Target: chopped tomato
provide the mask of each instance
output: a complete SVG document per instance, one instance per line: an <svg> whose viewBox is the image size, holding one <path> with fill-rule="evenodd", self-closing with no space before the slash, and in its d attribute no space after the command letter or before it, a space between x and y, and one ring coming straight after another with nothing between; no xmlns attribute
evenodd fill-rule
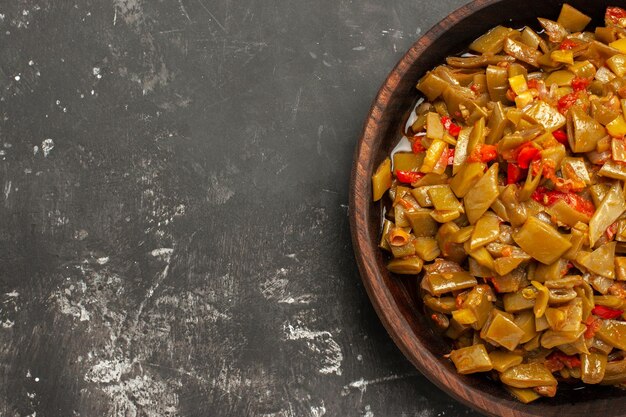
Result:
<svg viewBox="0 0 626 417"><path fill-rule="evenodd" d="M506 93L505 95L508 100L512 102L515 101L515 97L518 95L510 88L509 88Z"/></svg>
<svg viewBox="0 0 626 417"><path fill-rule="evenodd" d="M621 316L624 312L623 310L615 309L606 306L596 305L592 310L592 314L593 314L603 319L614 319Z"/></svg>
<svg viewBox="0 0 626 417"><path fill-rule="evenodd" d="M565 131L561 130L557 130L553 132L552 133L553 137L560 143L565 145L568 143L568 139L567 134Z"/></svg>
<svg viewBox="0 0 626 417"><path fill-rule="evenodd" d="M461 127L453 123L451 119L450 118L446 116L442 116L441 121L444 127L452 137L457 137L461 129Z"/></svg>
<svg viewBox="0 0 626 417"><path fill-rule="evenodd" d="M506 247L502 249L501 253L503 257L509 257L511 256L513 252L511 247L510 246L506 246Z"/></svg>
<svg viewBox="0 0 626 417"><path fill-rule="evenodd" d="M479 90L479 88L480 88L478 84L473 84L470 86L470 90L477 94Z"/></svg>
<svg viewBox="0 0 626 417"><path fill-rule="evenodd" d="M482 144L478 144L473 150L467 160L470 162L488 162L492 161L496 159L498 154L497 153L496 146L492 145Z"/></svg>
<svg viewBox="0 0 626 417"><path fill-rule="evenodd" d="M525 169L521 169L518 165L511 163L507 164L507 184L514 184L518 182L523 179L526 175L527 171Z"/></svg>
<svg viewBox="0 0 626 417"><path fill-rule="evenodd" d="M578 97L577 91L569 94L565 95L558 100L557 107L558 111L563 114L577 101Z"/></svg>
<svg viewBox="0 0 626 417"><path fill-rule="evenodd" d="M529 141L518 148L517 157L517 164L520 168L527 169L530 165L531 162L540 158L540 150L536 148Z"/></svg>
<svg viewBox="0 0 626 417"><path fill-rule="evenodd" d="M567 355L560 351L555 351L547 356L545 365L552 372L558 371L566 367L570 369L573 368L577 368L581 366L581 361L577 356L573 355Z"/></svg>
<svg viewBox="0 0 626 417"><path fill-rule="evenodd" d="M579 44L573 40L571 39L564 39L559 46L559 49L562 50L570 50L576 48Z"/></svg>
<svg viewBox="0 0 626 417"><path fill-rule="evenodd" d="M416 136L413 141L412 144L412 149L413 153L418 154L423 152L427 149L422 145L421 140L421 138Z"/></svg>
<svg viewBox="0 0 626 417"><path fill-rule="evenodd" d="M586 78L576 77L572 80L571 85L572 87L575 92L582 90L586 90L588 86L589 86L591 82L591 78Z"/></svg>
<svg viewBox="0 0 626 417"><path fill-rule="evenodd" d="M532 193L531 197L536 201L546 206L552 206L557 200L562 200L577 211L585 214L591 217L595 211L595 207L592 201L588 200L577 194L573 193L568 193L557 191L552 191L544 187L539 187Z"/></svg>
<svg viewBox="0 0 626 417"><path fill-rule="evenodd" d="M454 148L450 148L447 152L447 159L448 157L447 165L453 165L454 162L455 150Z"/></svg>
<svg viewBox="0 0 626 417"><path fill-rule="evenodd" d="M617 232L618 227L618 223L616 222L614 222L607 228L605 232L607 237L609 241L613 240L613 239Z"/></svg>
<svg viewBox="0 0 626 417"><path fill-rule="evenodd" d="M620 20L621 19L626 18L626 10L623 9L619 7L607 7L605 14L605 22L607 25L610 24L618 24Z"/></svg>
<svg viewBox="0 0 626 417"><path fill-rule="evenodd" d="M406 171L396 170L396 177L400 182L405 183L411 184L417 181L426 175L423 173L411 171Z"/></svg>
<svg viewBox="0 0 626 417"><path fill-rule="evenodd" d="M529 89L537 89L538 87L538 80L536 79L530 79L527 81L527 85Z"/></svg>
<svg viewBox="0 0 626 417"><path fill-rule="evenodd" d="M585 329L584 337L585 339L589 339L595 336L595 334L602 324L602 321L591 315L590 315L585 322L586 326L586 331Z"/></svg>

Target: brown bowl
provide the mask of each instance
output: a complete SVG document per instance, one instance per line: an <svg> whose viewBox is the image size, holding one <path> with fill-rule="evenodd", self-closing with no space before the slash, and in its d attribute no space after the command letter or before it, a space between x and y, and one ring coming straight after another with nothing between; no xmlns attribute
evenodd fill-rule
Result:
<svg viewBox="0 0 626 417"><path fill-rule="evenodd" d="M542 399L530 404L522 404L513 399L500 384L480 375L465 376L457 374L453 365L442 356L450 352L450 344L434 332L424 316L420 302L412 296L416 285L415 278L397 276L387 272L385 255L377 246L380 237L381 205L372 202L371 175L380 162L388 155L402 135L400 130L419 95L414 85L426 71L443 62L445 57L463 51L472 40L498 24L514 27L537 26L536 17L557 18L562 2L555 0L476 0L450 14L416 42L391 72L379 91L366 120L362 136L357 145L352 169L350 203L350 217L353 243L359 270L368 294L380 318L393 340L409 360L432 382L458 400L488 415L499 416L626 416L626 398L623 391L612 387L590 386L569 387L560 383L557 397ZM593 17L592 25L602 25L606 6L624 6L624 1L610 0L569 0L571 5Z"/></svg>

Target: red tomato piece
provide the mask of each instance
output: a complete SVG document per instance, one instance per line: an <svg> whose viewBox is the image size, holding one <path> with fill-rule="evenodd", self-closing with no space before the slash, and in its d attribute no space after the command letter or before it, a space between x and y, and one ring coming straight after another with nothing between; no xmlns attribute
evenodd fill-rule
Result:
<svg viewBox="0 0 626 417"><path fill-rule="evenodd" d="M531 162L540 158L540 150L536 148L529 142L520 146L517 155L517 165L521 168L526 169L530 166Z"/></svg>
<svg viewBox="0 0 626 417"><path fill-rule="evenodd" d="M623 314L623 310L615 309L606 306L596 305L592 310L592 314L593 314L603 319L614 319L621 316Z"/></svg>
<svg viewBox="0 0 626 417"><path fill-rule="evenodd" d="M411 184L417 181L426 175L423 173L411 171L406 171L396 170L396 177L400 182L405 183Z"/></svg>
<svg viewBox="0 0 626 417"><path fill-rule="evenodd" d="M564 39L559 46L559 49L562 50L570 50L576 48L579 44L573 40L571 39Z"/></svg>
<svg viewBox="0 0 626 417"><path fill-rule="evenodd" d="M423 152L427 149L422 145L421 141L421 137L417 137L417 136L412 139L414 139L412 143L412 149L413 153L418 154Z"/></svg>
<svg viewBox="0 0 626 417"><path fill-rule="evenodd" d="M507 184L514 184L522 180L527 174L527 170L521 168L517 165L510 162L507 166Z"/></svg>
<svg viewBox="0 0 626 417"><path fill-rule="evenodd" d="M565 131L561 130L557 130L553 132L552 133L553 137L560 143L565 145L566 144L568 143L568 139L567 134Z"/></svg>
<svg viewBox="0 0 626 417"><path fill-rule="evenodd" d="M573 92L562 97L558 100L557 107L558 111L563 114L577 101L578 97L578 96L577 92Z"/></svg>
<svg viewBox="0 0 626 417"><path fill-rule="evenodd" d="M546 206L552 206L557 200L562 200L576 210L589 216L592 216L595 211L595 207L592 201L586 199L577 194L570 192L567 193L558 191L552 191L544 187L539 187L532 193L531 197L536 201Z"/></svg>
<svg viewBox="0 0 626 417"><path fill-rule="evenodd" d="M575 77L571 82L572 87L575 92L588 89L586 88L591 84L591 79L587 78Z"/></svg>
<svg viewBox="0 0 626 417"><path fill-rule="evenodd" d="M605 14L605 21L608 25L609 23L614 24L618 24L620 20L621 19L626 18L626 10L623 9L619 7L607 7Z"/></svg>

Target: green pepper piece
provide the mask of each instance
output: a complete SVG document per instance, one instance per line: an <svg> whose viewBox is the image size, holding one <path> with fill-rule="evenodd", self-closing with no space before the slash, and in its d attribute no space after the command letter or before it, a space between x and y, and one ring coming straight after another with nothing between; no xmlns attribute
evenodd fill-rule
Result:
<svg viewBox="0 0 626 417"><path fill-rule="evenodd" d="M451 67L467 69L481 68L490 65L497 65L502 62L508 62L510 63L515 61L515 59L507 55L497 55L485 54L485 55L465 57L458 57L452 56L446 58L446 63Z"/></svg>
<svg viewBox="0 0 626 417"><path fill-rule="evenodd" d="M387 157L378 167L376 171L372 177L372 191L373 201L377 201L381 199L384 194L391 186L392 181L391 166L391 160Z"/></svg>
<svg viewBox="0 0 626 417"><path fill-rule="evenodd" d="M537 331L535 327L535 317L532 311L525 310L518 314L516 314L513 320L518 327L523 330L525 334L519 342L523 344L531 340L537 336Z"/></svg>
<svg viewBox="0 0 626 417"><path fill-rule="evenodd" d="M546 210L549 214L560 222L571 227L575 226L579 222L585 223L589 223L590 219L591 219L590 215L584 212L578 211L574 208L566 203L562 200L558 200L557 202L546 208Z"/></svg>
<svg viewBox="0 0 626 417"><path fill-rule="evenodd" d="M569 241L550 225L543 222L534 217L529 217L520 230L512 236L515 242L528 254L539 261L545 264L551 264L561 257L572 245Z"/></svg>
<svg viewBox="0 0 626 417"><path fill-rule="evenodd" d="M626 181L626 167L619 163L611 160L607 160L602 167L598 173L598 175L605 177L617 179L624 181Z"/></svg>
<svg viewBox="0 0 626 417"><path fill-rule="evenodd" d="M405 216L409 222L412 229L412 234L417 237L431 237L436 235L438 228L438 226L434 219L430 215L431 210L423 210L412 211L406 212Z"/></svg>
<svg viewBox="0 0 626 417"><path fill-rule="evenodd" d="M615 252L616 242L611 242L601 246L592 252L580 251L576 258L576 262L589 271L594 273L611 279L615 279Z"/></svg>
<svg viewBox="0 0 626 417"><path fill-rule="evenodd" d="M541 398L541 395L540 395L532 389L526 388L518 388L507 386L504 387L518 400L524 404L527 404L537 399Z"/></svg>
<svg viewBox="0 0 626 417"><path fill-rule="evenodd" d="M461 166L457 174L455 174L450 182L450 187L456 196L462 199L484 174L486 164L479 162L472 162L470 163L466 163Z"/></svg>
<svg viewBox="0 0 626 417"><path fill-rule="evenodd" d="M606 370L607 360L607 355L603 353L590 352L592 353L581 355L581 373L583 382L589 384L597 384L602 381Z"/></svg>
<svg viewBox="0 0 626 417"><path fill-rule="evenodd" d="M579 106L572 106L567 113L567 129L569 145L573 152L579 153L592 151L596 149L597 144L600 139L607 135L606 130L601 124L591 117Z"/></svg>
<svg viewBox="0 0 626 417"><path fill-rule="evenodd" d="M524 295L523 290L519 290L519 291L508 293L503 296L503 300L504 310L509 313L517 313L527 309L533 309L535 302L534 298L528 298Z"/></svg>
<svg viewBox="0 0 626 417"><path fill-rule="evenodd" d="M622 191L618 184L614 184L606 194L600 205L596 209L589 223L589 238L590 244L593 248L596 242L611 224L616 221L619 217L626 209L626 202Z"/></svg>
<svg viewBox="0 0 626 417"><path fill-rule="evenodd" d="M542 100L538 100L527 110L525 111L525 115L535 122L541 125L546 129L551 131L559 129L566 124L566 118L554 107Z"/></svg>
<svg viewBox="0 0 626 417"><path fill-rule="evenodd" d="M413 244L415 248L416 254L425 261L429 262L437 258L441 253L437 242L434 238L430 237L418 237L413 240Z"/></svg>
<svg viewBox="0 0 626 417"><path fill-rule="evenodd" d="M567 30L571 32L580 32L588 25L591 20L591 18L568 4L564 3L561 9L557 22L561 25Z"/></svg>
<svg viewBox="0 0 626 417"><path fill-rule="evenodd" d="M461 114L461 110L460 106L462 105L466 108L470 108L476 99L473 92L469 88L451 85L450 85L442 92L442 97L447 106L447 108L451 115Z"/></svg>
<svg viewBox="0 0 626 417"><path fill-rule="evenodd" d="M475 40L469 45L469 49L484 54L486 53L495 54L499 53L502 49L504 44L504 40L509 36L513 29L501 26L496 26Z"/></svg>
<svg viewBox="0 0 626 417"><path fill-rule="evenodd" d="M450 83L448 82L436 74L432 72L428 72L417 84L416 88L424 94L428 100L432 102L440 96Z"/></svg>
<svg viewBox="0 0 626 417"><path fill-rule="evenodd" d="M452 351L450 354L450 358L453 362L459 374L467 374L490 371L493 367L493 366L484 345L479 344Z"/></svg>
<svg viewBox="0 0 626 417"><path fill-rule="evenodd" d="M456 302L454 297L433 297L427 294L423 298L424 305L434 311L446 314L451 314L453 310L457 309Z"/></svg>
<svg viewBox="0 0 626 417"><path fill-rule="evenodd" d="M493 365L493 369L497 370L498 372L502 372L512 367L520 364L523 360L523 356L515 353L497 350L496 350L489 353L489 357Z"/></svg>
<svg viewBox="0 0 626 417"><path fill-rule="evenodd" d="M520 204L517 195L517 186L514 184L509 184L500 195L500 199L506 210L507 217L512 226L518 227L524 224L528 216L526 206Z"/></svg>
<svg viewBox="0 0 626 417"><path fill-rule="evenodd" d="M521 61L531 65L535 67L539 67L538 60L542 54L538 50L527 45L523 43L507 38L504 43L504 51L508 54Z"/></svg>
<svg viewBox="0 0 626 417"><path fill-rule="evenodd" d="M506 94L509 87L508 82L508 72L506 68L495 66L487 66L486 73L487 87L491 101L498 102L508 102Z"/></svg>
<svg viewBox="0 0 626 417"><path fill-rule="evenodd" d="M470 240L470 250L474 250L486 245L494 241L499 237L501 220L496 216L488 212L477 221Z"/></svg>
<svg viewBox="0 0 626 417"><path fill-rule="evenodd" d="M626 350L626 322L619 321L615 320L603 320L600 328L596 331L596 336L605 342L614 347L622 350Z"/></svg>
<svg viewBox="0 0 626 417"><path fill-rule="evenodd" d="M457 138L457 143L455 147L455 150L453 162L453 174L456 175L462 166L464 166L465 161L468 155L467 147L469 142L470 135L473 128L471 127L461 129Z"/></svg>
<svg viewBox="0 0 626 417"><path fill-rule="evenodd" d="M541 337L541 346L547 349L553 348L557 346L575 342L580 336L583 332L570 332L550 330L546 330Z"/></svg>
<svg viewBox="0 0 626 417"><path fill-rule="evenodd" d="M418 171L421 166L423 162L424 157L424 153L417 154L410 152L398 152L393 155L393 167L395 171Z"/></svg>
<svg viewBox="0 0 626 417"><path fill-rule="evenodd" d="M418 256L406 257L408 258L395 259L391 260L387 265L387 269L392 272L398 274L408 274L412 275L419 274L421 271L423 266L423 262Z"/></svg>
<svg viewBox="0 0 626 417"><path fill-rule="evenodd" d="M602 385L606 385L619 384L626 382L626 359L622 359L617 361L607 362L604 376L601 382Z"/></svg>
<svg viewBox="0 0 626 417"><path fill-rule="evenodd" d="M438 223L446 223L451 222L459 218L461 214L458 210L434 210L430 212L431 217Z"/></svg>
<svg viewBox="0 0 626 417"><path fill-rule="evenodd" d="M495 144L502 138L504 131L507 126L508 122L501 102L496 100L491 116L487 125L489 132L485 139L485 143L490 144Z"/></svg>
<svg viewBox="0 0 626 417"><path fill-rule="evenodd" d="M551 42L560 43L565 37L569 35L568 31L559 23L548 19L542 18L538 18L538 20L542 27L543 27Z"/></svg>
<svg viewBox="0 0 626 417"><path fill-rule="evenodd" d="M557 381L552 374L544 364L536 362L532 363L520 364L504 371L500 376L501 381L507 385L517 388L528 388L540 386L557 386Z"/></svg>
<svg viewBox="0 0 626 417"><path fill-rule="evenodd" d="M424 287L431 295L436 296L449 292L461 290L474 287L477 283L476 279L465 271L460 271L456 272L446 272L429 274L423 279L425 282Z"/></svg>
<svg viewBox="0 0 626 417"><path fill-rule="evenodd" d="M439 187L428 188L427 192L431 200L435 210L451 210L462 211L463 209L462 204L459 202L449 186L447 185L443 185Z"/></svg>
<svg viewBox="0 0 626 417"><path fill-rule="evenodd" d="M461 308L470 310L474 314L476 321L470 325L476 330L481 330L488 318L490 313L493 308L493 302L492 304L493 296L492 291L488 285L482 284L475 287L468 293L467 297L463 303Z"/></svg>
<svg viewBox="0 0 626 417"><path fill-rule="evenodd" d="M518 327L512 320L501 312L494 309L492 312L492 316L489 321L483 328L480 335L483 339L497 346L502 346L512 352L519 344L525 334L523 330Z"/></svg>
<svg viewBox="0 0 626 417"><path fill-rule="evenodd" d="M575 74L573 72L565 70L558 70L550 73L546 79L545 78L545 83L546 87L550 88L554 84L560 87L567 86L571 86L571 81L575 78Z"/></svg>
<svg viewBox="0 0 626 417"><path fill-rule="evenodd" d="M488 170L476 183L474 187L469 190L465 196L464 201L465 211L469 221L471 224L475 224L478 220L489 208L497 198L499 194L498 181L498 164L494 163Z"/></svg>
<svg viewBox="0 0 626 417"><path fill-rule="evenodd" d="M391 251L391 249L387 240L387 236L390 230L395 226L394 223L387 219L385 219L383 223L383 225L381 235L381 239L378 246L382 249L389 251Z"/></svg>

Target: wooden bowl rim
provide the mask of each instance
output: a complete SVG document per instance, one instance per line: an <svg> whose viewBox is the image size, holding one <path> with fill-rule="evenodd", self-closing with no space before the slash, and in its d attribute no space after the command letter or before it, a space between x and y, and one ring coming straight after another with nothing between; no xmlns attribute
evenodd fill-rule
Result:
<svg viewBox="0 0 626 417"><path fill-rule="evenodd" d="M401 312L395 299L385 284L376 262L378 248L370 244L373 240L368 227L371 207L369 187L371 178L364 161L371 156L378 129L377 124L385 108L389 97L396 89L401 79L409 69L418 56L456 24L468 16L504 0L474 0L451 13L434 26L419 39L413 45L394 67L377 93L364 124L363 131L355 150L350 182L349 216L353 246L360 274L367 293L379 318L396 345L420 372L442 390L464 404L490 416L502 415L497 413L506 410L508 416L521 417L543 417L542 407L534 407L503 398L480 390L461 380L462 376L444 367L436 356L424 347L415 334L403 330L411 326Z"/></svg>

